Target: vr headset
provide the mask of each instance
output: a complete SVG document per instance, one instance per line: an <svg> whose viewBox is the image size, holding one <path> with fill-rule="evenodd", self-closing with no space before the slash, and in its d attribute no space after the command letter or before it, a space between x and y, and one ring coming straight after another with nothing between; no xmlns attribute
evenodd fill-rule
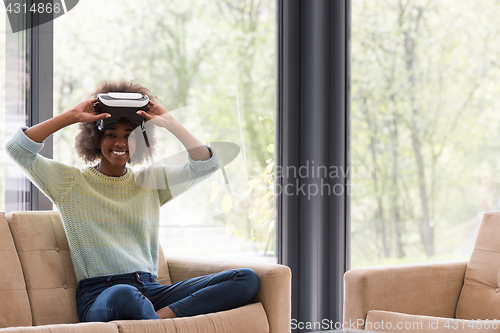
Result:
<svg viewBox="0 0 500 333"><path fill-rule="evenodd" d="M97 113L109 113L111 117L97 121L96 123L97 127L100 131L104 131L109 128L117 125L119 120L124 119L128 122L128 124L134 128L140 125L144 132L144 118L136 113L139 110L148 111L149 97L140 93L109 92L96 95L99 103Z"/></svg>

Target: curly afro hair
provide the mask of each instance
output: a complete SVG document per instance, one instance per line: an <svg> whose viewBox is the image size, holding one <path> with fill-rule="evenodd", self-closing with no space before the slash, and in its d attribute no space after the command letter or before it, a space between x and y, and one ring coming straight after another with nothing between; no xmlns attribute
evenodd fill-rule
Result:
<svg viewBox="0 0 500 333"><path fill-rule="evenodd" d="M87 164L101 159L103 155L99 146L104 133L98 130L95 122L79 123L79 132L76 137L75 142L75 147L78 155L84 159ZM146 95L154 102L158 102L159 99L148 89L141 84L137 80L127 81L122 79L117 81L101 81L97 86L95 92L89 97L96 98L98 94L112 92L139 93ZM148 139L150 147L149 151L146 147L140 147L145 144L143 140L137 140L137 145L133 160L128 162L131 164L141 163L148 155L148 153L153 153L156 140L154 134L153 126L147 126Z"/></svg>

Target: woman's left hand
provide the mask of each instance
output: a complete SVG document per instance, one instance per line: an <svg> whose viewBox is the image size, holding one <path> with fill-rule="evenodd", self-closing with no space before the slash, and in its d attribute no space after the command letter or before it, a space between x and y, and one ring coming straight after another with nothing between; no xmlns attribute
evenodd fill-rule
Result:
<svg viewBox="0 0 500 333"><path fill-rule="evenodd" d="M143 117L147 121L151 121L154 125L165 128L171 132L175 131L179 124L177 120L162 106L159 104L149 101L150 106L147 112L140 110L136 112Z"/></svg>

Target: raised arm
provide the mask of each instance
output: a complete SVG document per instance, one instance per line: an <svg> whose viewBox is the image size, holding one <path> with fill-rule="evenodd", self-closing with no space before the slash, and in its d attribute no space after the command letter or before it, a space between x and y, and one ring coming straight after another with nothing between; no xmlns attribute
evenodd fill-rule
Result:
<svg viewBox="0 0 500 333"><path fill-rule="evenodd" d="M25 130L24 133L27 137L36 142L41 143L51 135L64 127L80 122L88 122L97 121L111 116L107 113L97 114L94 108L93 103L97 102L98 98L91 100L87 100L78 104L77 106L59 115L31 127Z"/></svg>
<svg viewBox="0 0 500 333"><path fill-rule="evenodd" d="M159 104L149 101L150 107L148 111L137 111L138 114L145 118L146 121L150 121L157 126L165 128L173 134L184 146L193 160L209 160L212 156L210 150L206 148L200 140L193 135L183 126L163 107Z"/></svg>
<svg viewBox="0 0 500 333"><path fill-rule="evenodd" d="M38 154L44 144L45 139L60 129L77 122L96 121L107 116L109 114L103 114L97 115L92 104L98 100L96 99L82 102L72 109L67 111L60 115L33 126L30 128L23 127L17 130L12 137L5 144L6 152L26 174L31 181L45 194L54 202L58 202L65 194L78 169L74 167L44 157Z"/></svg>
<svg viewBox="0 0 500 333"><path fill-rule="evenodd" d="M197 138L184 127L163 107L159 104L150 101L150 107L147 112L141 111L136 111L147 121L155 125L166 129L172 133L183 145L189 154L188 161L185 165L163 165L161 161L156 163L158 167L153 167L148 170L153 172L144 172L138 182L139 184L149 184L152 180L152 186L156 186L159 191L160 203L162 205L209 177L214 172L219 169L219 163L216 152L208 148Z"/></svg>

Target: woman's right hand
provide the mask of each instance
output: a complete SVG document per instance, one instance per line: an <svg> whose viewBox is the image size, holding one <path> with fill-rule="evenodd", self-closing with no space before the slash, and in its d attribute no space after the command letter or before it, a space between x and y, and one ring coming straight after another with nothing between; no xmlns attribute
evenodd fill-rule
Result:
<svg viewBox="0 0 500 333"><path fill-rule="evenodd" d="M94 104L99 100L96 98L91 100L87 100L80 103L72 109L68 111L72 114L73 121L78 123L83 122L92 122L107 118L111 116L109 113L104 113L98 114L95 109Z"/></svg>
<svg viewBox="0 0 500 333"><path fill-rule="evenodd" d="M91 122L100 120L112 116L108 113L97 114L94 105L98 100L96 97L95 99L89 100L79 103L76 107L43 122L35 125L25 130L24 134L35 142L43 142L48 137L57 131L67 126L80 122Z"/></svg>

